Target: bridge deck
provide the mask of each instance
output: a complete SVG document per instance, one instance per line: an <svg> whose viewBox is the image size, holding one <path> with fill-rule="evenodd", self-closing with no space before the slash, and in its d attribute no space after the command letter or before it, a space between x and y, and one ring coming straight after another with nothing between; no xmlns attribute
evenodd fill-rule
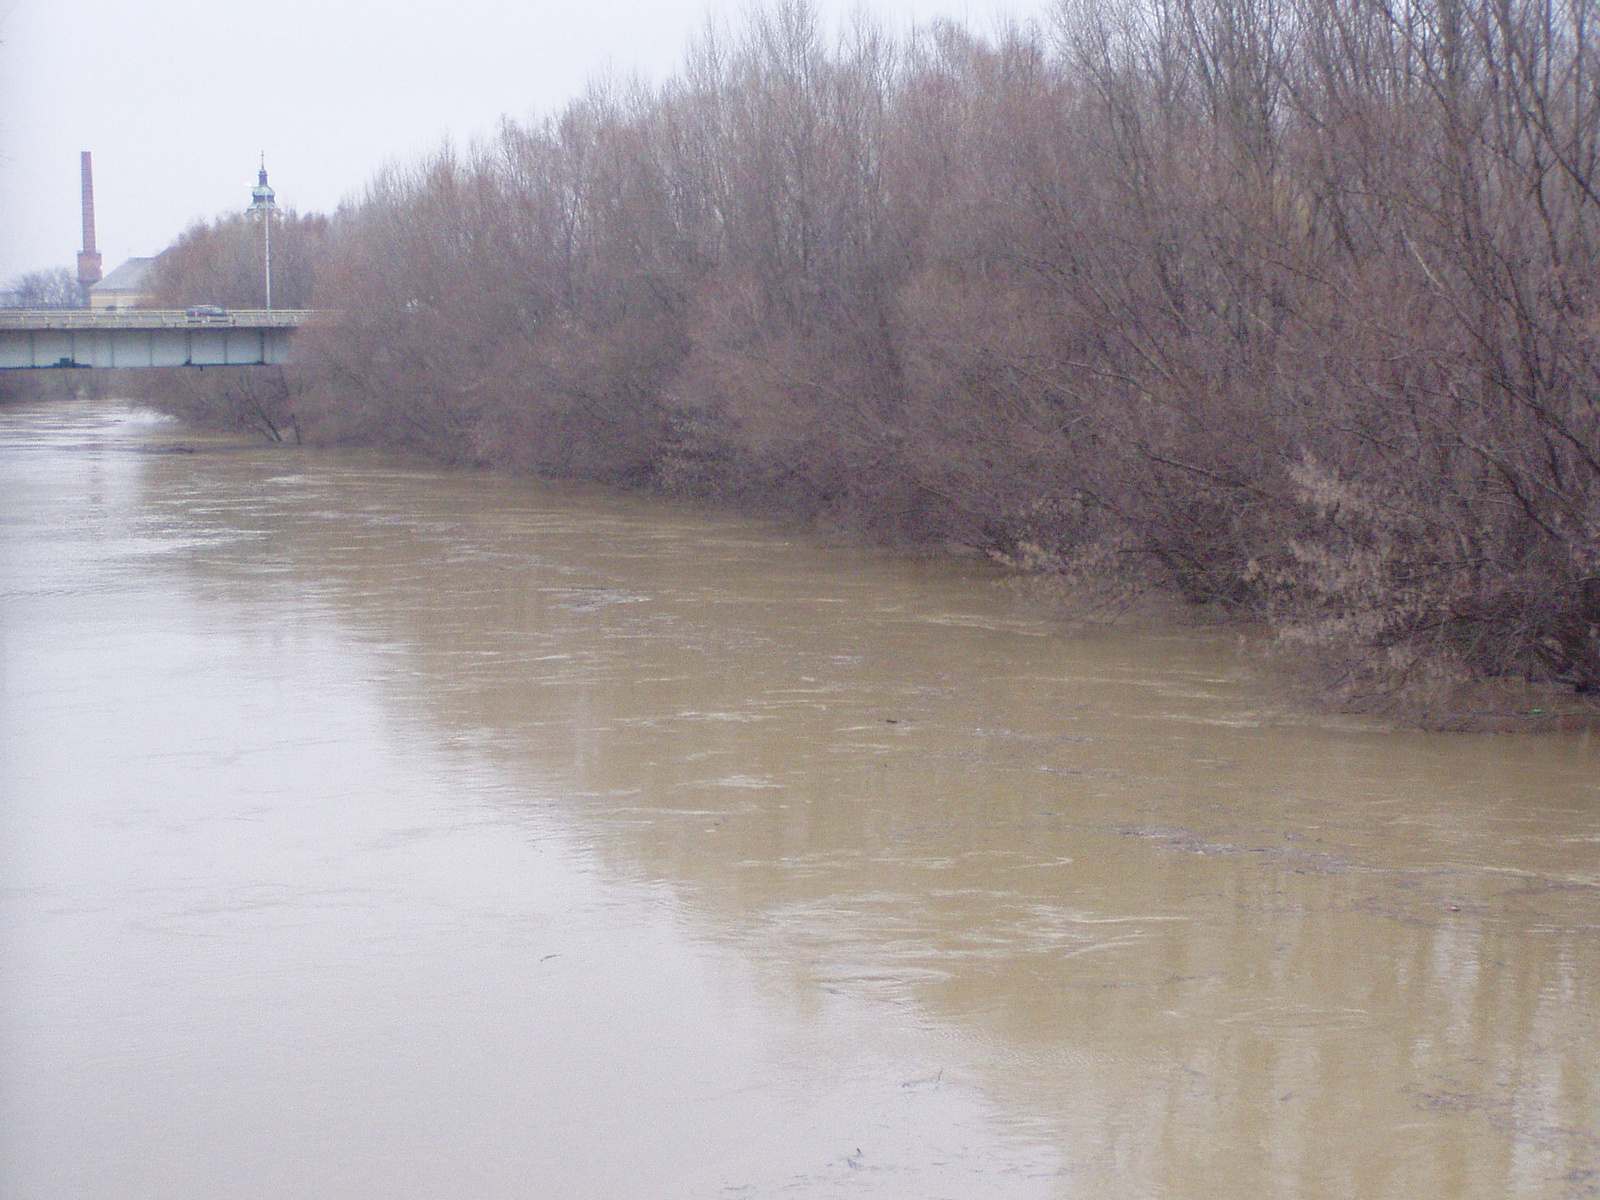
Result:
<svg viewBox="0 0 1600 1200"><path fill-rule="evenodd" d="M0 310L0 369L71 367L131 368L275 364L287 361L290 336L316 314L308 310L240 310L211 313L165 310L134 310L103 312L75 310Z"/></svg>
<svg viewBox="0 0 1600 1200"><path fill-rule="evenodd" d="M310 310L228 310L220 314L193 316L184 310L117 310L107 311L28 309L0 310L0 330L164 329L245 328L296 328L304 324L315 314Z"/></svg>

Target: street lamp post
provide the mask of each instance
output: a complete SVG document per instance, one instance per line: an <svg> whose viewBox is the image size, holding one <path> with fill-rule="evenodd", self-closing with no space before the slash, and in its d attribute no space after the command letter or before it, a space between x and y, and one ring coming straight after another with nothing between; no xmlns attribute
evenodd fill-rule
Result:
<svg viewBox="0 0 1600 1200"><path fill-rule="evenodd" d="M260 214L263 226L264 278L265 307L268 312L272 310L272 295L270 233L272 218L275 208L275 191L269 186L263 153L257 184L252 190L252 202L247 212Z"/></svg>

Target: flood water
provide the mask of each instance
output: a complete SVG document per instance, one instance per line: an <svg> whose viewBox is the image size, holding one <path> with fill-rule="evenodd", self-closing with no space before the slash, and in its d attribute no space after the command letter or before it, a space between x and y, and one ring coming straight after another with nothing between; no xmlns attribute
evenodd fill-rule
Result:
<svg viewBox="0 0 1600 1200"><path fill-rule="evenodd" d="M198 436L121 404L76 402L0 409L0 1194L8 1200L416 1200L755 1198L1550 1198L1600 1196L1600 743L1585 735L1434 735L1295 713L1229 632L1066 629L1044 600L974 564L911 564L661 503Z"/></svg>

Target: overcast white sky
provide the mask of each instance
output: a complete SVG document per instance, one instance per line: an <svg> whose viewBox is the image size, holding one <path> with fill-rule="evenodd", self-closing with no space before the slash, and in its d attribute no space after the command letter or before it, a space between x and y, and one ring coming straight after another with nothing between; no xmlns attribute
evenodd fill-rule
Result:
<svg viewBox="0 0 1600 1200"><path fill-rule="evenodd" d="M78 154L87 148L94 155L99 241L107 272L129 256L157 254L191 221L246 207L262 151L281 205L328 211L360 188L380 164L431 148L447 132L462 140L494 129L503 113L523 117L556 108L602 70L660 78L674 70L688 42L713 14L737 13L739 0L0 0L0 285L22 271L72 263L79 245ZM894 28L944 15L986 30L1002 14L1028 18L1043 10L1045 0L818 0L817 7L833 21L859 7Z"/></svg>

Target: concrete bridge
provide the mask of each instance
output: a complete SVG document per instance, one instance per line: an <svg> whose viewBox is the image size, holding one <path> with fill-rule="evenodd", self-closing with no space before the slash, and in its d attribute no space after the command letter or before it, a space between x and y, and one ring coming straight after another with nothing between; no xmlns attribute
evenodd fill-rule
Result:
<svg viewBox="0 0 1600 1200"><path fill-rule="evenodd" d="M310 310L228 310L206 306L185 311L135 310L100 312L77 310L0 310L0 369L197 367L229 365L274 365L287 361L290 337L314 315Z"/></svg>

